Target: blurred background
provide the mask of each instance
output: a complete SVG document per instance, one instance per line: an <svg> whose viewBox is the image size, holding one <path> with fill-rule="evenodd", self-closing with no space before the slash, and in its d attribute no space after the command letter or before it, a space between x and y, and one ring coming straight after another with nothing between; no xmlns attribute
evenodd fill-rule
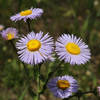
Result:
<svg viewBox="0 0 100 100"><path fill-rule="evenodd" d="M11 21L10 17L23 10L26 10L32 8L30 7L37 8L42 8L44 11L43 15L39 18L31 21L31 29L35 32L43 31L45 33L49 32L51 36L53 36L55 40L63 33L67 33L76 35L77 37L81 37L89 46L91 50L92 56L91 60L87 64L79 66L71 66L68 64L64 64L58 68L58 70L54 73L53 78L54 76L65 75L72 75L78 81L80 88L80 90L85 91L93 90L95 88L100 85L100 0L0 0L0 24L5 26L5 28L10 27L14 27L18 29L19 30L19 34L27 34L28 32L27 24L23 21L17 22L16 23ZM27 83L24 69L22 63L19 61L15 52L9 41L4 41L0 35L0 100L33 100L33 99L27 89ZM42 65L41 73L42 73L41 83L41 87L42 89L43 82L46 78L47 76L47 72L55 67L58 61L54 62L46 62L46 63ZM35 89L37 84L35 79L37 75L34 71L34 67L29 65L27 65L27 69L29 73L29 77L32 88L33 86L33 91L37 90ZM51 92L47 89L46 90L41 96L41 100L60 100L62 99L55 98ZM81 98L81 100L100 100L100 98L95 96L91 94L88 94ZM71 100L76 100L76 98L72 98ZM13 40L15 44L17 40Z"/></svg>

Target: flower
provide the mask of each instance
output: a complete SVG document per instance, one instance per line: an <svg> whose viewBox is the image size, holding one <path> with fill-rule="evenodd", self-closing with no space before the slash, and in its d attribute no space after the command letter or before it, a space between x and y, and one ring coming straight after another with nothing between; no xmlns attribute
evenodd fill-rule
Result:
<svg viewBox="0 0 100 100"><path fill-rule="evenodd" d="M97 89L98 96L100 96L100 86L98 86Z"/></svg>
<svg viewBox="0 0 100 100"><path fill-rule="evenodd" d="M11 40L15 38L18 38L17 33L18 35L18 32L16 28L15 28L9 27L11 28L8 28L2 31L1 33L2 37L6 40Z"/></svg>
<svg viewBox="0 0 100 100"><path fill-rule="evenodd" d="M71 93L73 93L77 92L78 88L78 85L76 80L71 76L66 75L64 76L63 76L59 77L61 76L52 79L48 82L47 86L51 91L54 95L55 96L59 98L67 98L73 94Z"/></svg>
<svg viewBox="0 0 100 100"><path fill-rule="evenodd" d="M2 25L0 25L0 30L1 32L4 28L4 26Z"/></svg>
<svg viewBox="0 0 100 100"><path fill-rule="evenodd" d="M39 31L41 32L35 34L34 32L29 33L27 36L22 36L24 37L20 39L16 44L16 46L19 50L18 52L20 60L25 63L33 65L37 64L49 59L49 60L53 60L52 56L53 46L53 41L52 37L49 36L47 32L47 34L43 36L43 32Z"/></svg>
<svg viewBox="0 0 100 100"><path fill-rule="evenodd" d="M55 50L58 55L60 60L65 60L63 61L68 62L73 65L76 64L81 65L79 64L84 64L91 58L90 55L91 55L90 51L88 47L89 46L85 44L82 40L82 39L75 37L77 36L67 34L63 34L62 36L57 39L56 46L56 50Z"/></svg>
<svg viewBox="0 0 100 100"><path fill-rule="evenodd" d="M43 12L43 10L39 8L33 8L35 9L32 8L24 11L21 11L21 12L15 15L10 18L11 20L17 22L15 21L21 20L23 19L26 23L27 18L28 19L32 19L30 20L35 19L36 19L36 18L41 16Z"/></svg>

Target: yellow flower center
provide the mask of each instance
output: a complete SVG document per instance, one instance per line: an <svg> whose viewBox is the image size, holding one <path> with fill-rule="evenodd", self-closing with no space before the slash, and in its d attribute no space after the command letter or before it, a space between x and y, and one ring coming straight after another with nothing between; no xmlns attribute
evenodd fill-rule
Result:
<svg viewBox="0 0 100 100"><path fill-rule="evenodd" d="M32 10L26 10L21 12L20 13L21 16L26 16L32 14Z"/></svg>
<svg viewBox="0 0 100 100"><path fill-rule="evenodd" d="M57 85L60 89L64 90L70 87L70 83L66 80L59 80L57 81Z"/></svg>
<svg viewBox="0 0 100 100"><path fill-rule="evenodd" d="M38 51L40 49L41 45L40 41L36 40L31 40L27 43L27 47L29 51Z"/></svg>
<svg viewBox="0 0 100 100"><path fill-rule="evenodd" d="M77 44L73 43L71 43L69 42L65 47L67 51L71 54L76 55L80 54L80 48Z"/></svg>
<svg viewBox="0 0 100 100"><path fill-rule="evenodd" d="M7 36L7 40L10 40L14 38L14 34L10 33L8 33Z"/></svg>

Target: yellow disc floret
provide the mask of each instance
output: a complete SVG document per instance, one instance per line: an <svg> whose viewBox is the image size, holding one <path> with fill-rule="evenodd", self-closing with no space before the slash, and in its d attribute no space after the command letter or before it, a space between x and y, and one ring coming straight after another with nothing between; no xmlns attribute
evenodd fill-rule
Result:
<svg viewBox="0 0 100 100"><path fill-rule="evenodd" d="M26 16L32 14L32 10L26 10L21 12L20 13L21 16Z"/></svg>
<svg viewBox="0 0 100 100"><path fill-rule="evenodd" d="M7 37L7 40L10 40L14 38L14 34L12 33L8 33L6 37Z"/></svg>
<svg viewBox="0 0 100 100"><path fill-rule="evenodd" d="M27 44L27 48L28 50L33 52L34 51L38 51L40 49L41 45L40 41L38 40L30 40Z"/></svg>
<svg viewBox="0 0 100 100"><path fill-rule="evenodd" d="M63 90L64 90L70 87L70 83L66 80L58 80L57 83L58 88L59 88Z"/></svg>
<svg viewBox="0 0 100 100"><path fill-rule="evenodd" d="M76 55L80 54L80 48L77 44L73 43L71 43L69 42L65 47L67 51L71 54Z"/></svg>

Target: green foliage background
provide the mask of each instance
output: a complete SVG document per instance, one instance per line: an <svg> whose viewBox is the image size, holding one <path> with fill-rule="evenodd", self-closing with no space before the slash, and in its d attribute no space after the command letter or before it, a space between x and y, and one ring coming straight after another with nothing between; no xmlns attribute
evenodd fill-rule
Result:
<svg viewBox="0 0 100 100"><path fill-rule="evenodd" d="M75 77L78 81L80 86L80 90L85 91L91 90L95 88L100 85L100 1L98 0L0 0L0 24L4 24L5 28L10 27L14 27L18 29L19 30L19 34L27 34L28 31L26 23L22 21L20 22L12 22L9 17L23 10L28 9L31 7L36 8L38 7L43 9L44 10L44 14L39 18L37 20L33 20L31 23L31 29L36 32L43 31L44 33L48 32L54 37L55 41L59 35L60 36L63 33L75 34L79 37L83 38L84 41L88 44L90 49L91 49L92 56L91 60L87 64L79 66L72 66L68 64L64 64L58 67L57 70L52 77L62 75L71 75ZM4 41L0 36L0 100L33 100L29 94L27 89L27 85L26 78L22 63L18 60L17 56L11 45L8 41ZM42 65L42 69L41 71L42 75L41 80L41 89L42 87L44 83L43 83L47 76L47 72L48 72L54 68L59 63L59 59L55 62L46 62L46 63ZM35 92L36 86L37 84L35 80L38 73L34 73L34 67L27 64L27 68L29 72L29 77L31 81L30 82ZM42 95L41 96L41 100L61 100L56 98L55 98L50 91L46 90L44 94ZM100 98L89 94L83 97L82 100L100 100ZM76 100L76 98L71 99ZM16 40L13 41L16 42Z"/></svg>

